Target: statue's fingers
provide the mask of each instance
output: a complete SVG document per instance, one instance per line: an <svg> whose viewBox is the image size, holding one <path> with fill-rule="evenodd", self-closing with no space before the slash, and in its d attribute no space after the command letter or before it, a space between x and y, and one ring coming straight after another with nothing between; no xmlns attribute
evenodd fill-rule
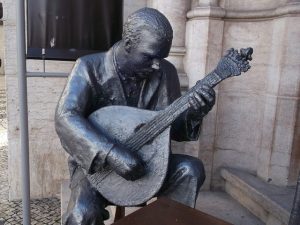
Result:
<svg viewBox="0 0 300 225"><path fill-rule="evenodd" d="M207 103L211 108L215 103L215 96L210 94L211 93L207 93L207 96L205 98Z"/></svg>
<svg viewBox="0 0 300 225"><path fill-rule="evenodd" d="M199 94L202 95L206 93L208 93L210 96L215 97L215 93L214 89L207 85L203 85L202 84L201 89L195 91Z"/></svg>
<svg viewBox="0 0 300 225"><path fill-rule="evenodd" d="M194 99L194 96L191 96L189 99L189 103L191 107L195 110L199 110L197 109L200 108L201 105Z"/></svg>
<svg viewBox="0 0 300 225"><path fill-rule="evenodd" d="M199 94L201 95L201 97L199 96L201 99L201 100L205 102L206 104L211 105L214 103L214 98L215 100L214 96L207 91L202 90Z"/></svg>
<svg viewBox="0 0 300 225"><path fill-rule="evenodd" d="M209 89L208 93L209 93L211 97L212 95L212 98L215 98L216 94L214 90L215 89L210 88L212 89Z"/></svg>
<svg viewBox="0 0 300 225"><path fill-rule="evenodd" d="M207 92L210 88L211 90L210 86L209 86L205 84L201 85L201 86L200 90L196 90L197 93L200 93L201 90L206 90Z"/></svg>
<svg viewBox="0 0 300 225"><path fill-rule="evenodd" d="M210 96L215 97L215 93L214 89L206 85L207 86L203 86L203 88Z"/></svg>
<svg viewBox="0 0 300 225"><path fill-rule="evenodd" d="M194 93L194 97L198 104L198 106L203 107L206 105L205 101L202 96L198 93L196 93L198 92Z"/></svg>

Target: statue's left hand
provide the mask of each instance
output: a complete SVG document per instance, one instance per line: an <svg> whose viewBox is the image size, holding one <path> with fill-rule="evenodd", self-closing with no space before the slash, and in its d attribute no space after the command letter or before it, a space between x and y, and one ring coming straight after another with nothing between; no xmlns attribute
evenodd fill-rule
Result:
<svg viewBox="0 0 300 225"><path fill-rule="evenodd" d="M206 85L202 85L199 89L192 92L189 98L190 109L188 111L188 118L196 119L200 119L203 117L211 110L215 103L215 92L213 89Z"/></svg>

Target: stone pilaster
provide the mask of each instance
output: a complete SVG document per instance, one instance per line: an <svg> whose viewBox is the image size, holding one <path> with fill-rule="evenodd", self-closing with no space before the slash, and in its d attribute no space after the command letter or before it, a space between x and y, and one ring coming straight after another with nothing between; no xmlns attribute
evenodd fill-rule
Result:
<svg viewBox="0 0 300 225"><path fill-rule="evenodd" d="M203 78L206 73L208 73L217 62L221 55L222 44L223 34L223 29L224 23L221 18L225 15L225 11L221 8L216 5L212 6L217 2L213 1L204 0L199 2L198 6L194 8L187 13L188 20L187 24L186 39L186 43L187 53L184 61L185 65L185 71L187 72L189 79L189 85L193 86L197 80Z"/></svg>
<svg viewBox="0 0 300 225"><path fill-rule="evenodd" d="M147 0L123 0L124 4L123 15L123 20L124 22L127 21L128 16L139 9L147 6Z"/></svg>
<svg viewBox="0 0 300 225"><path fill-rule="evenodd" d="M187 14L188 22L187 20L186 39L186 47L187 51L184 60L185 70L189 79L189 86L191 87L200 79L201 79L215 67L222 54L222 45L224 21L223 23L222 18L226 12L222 8L218 7L218 1L214 0L200 0ZM205 166L207 179L204 186L205 190L210 188L212 170L215 133L216 120L217 104L214 108L205 118L202 125L202 130L198 145L199 156L203 161Z"/></svg>
<svg viewBox="0 0 300 225"><path fill-rule="evenodd" d="M285 8L293 13L286 14L279 18L274 19L273 43L272 56L278 55L275 57L271 57L270 61L271 65L268 75L266 94L266 102L264 118L264 129L261 150L259 156L258 176L259 176L277 185L295 185L297 180L300 168L300 141L300 113L299 106L300 98L299 94L300 88L300 68L299 64L300 60L300 48L298 44L300 41L300 1L290 0Z"/></svg>

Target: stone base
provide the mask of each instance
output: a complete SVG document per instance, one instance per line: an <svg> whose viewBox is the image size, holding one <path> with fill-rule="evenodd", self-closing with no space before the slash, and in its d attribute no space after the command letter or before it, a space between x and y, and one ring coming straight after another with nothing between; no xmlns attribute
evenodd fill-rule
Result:
<svg viewBox="0 0 300 225"><path fill-rule="evenodd" d="M228 193L241 204L268 225L287 225L289 220L290 212L292 208L293 200L295 192L295 187L281 187L270 184L261 180L255 176L246 172L241 171L233 169L221 169L221 175L225 180L225 189L227 193Z"/></svg>
<svg viewBox="0 0 300 225"><path fill-rule="evenodd" d="M265 225L260 219L255 216L226 193L222 192L200 191L196 204L196 209L213 216L235 225Z"/></svg>

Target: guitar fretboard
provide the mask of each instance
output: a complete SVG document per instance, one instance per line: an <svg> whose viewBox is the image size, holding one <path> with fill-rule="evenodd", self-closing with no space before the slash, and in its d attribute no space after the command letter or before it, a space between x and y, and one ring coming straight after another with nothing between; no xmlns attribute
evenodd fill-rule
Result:
<svg viewBox="0 0 300 225"><path fill-rule="evenodd" d="M133 151L137 151L145 144L153 139L161 133L168 127L183 113L191 107L189 103L189 98L195 91L200 89L203 84L207 85L212 88L226 78L223 78L214 71L213 71L200 81L183 96L174 101L172 104L162 111L150 121L139 129L138 131L128 138L124 144L128 149L132 149Z"/></svg>

